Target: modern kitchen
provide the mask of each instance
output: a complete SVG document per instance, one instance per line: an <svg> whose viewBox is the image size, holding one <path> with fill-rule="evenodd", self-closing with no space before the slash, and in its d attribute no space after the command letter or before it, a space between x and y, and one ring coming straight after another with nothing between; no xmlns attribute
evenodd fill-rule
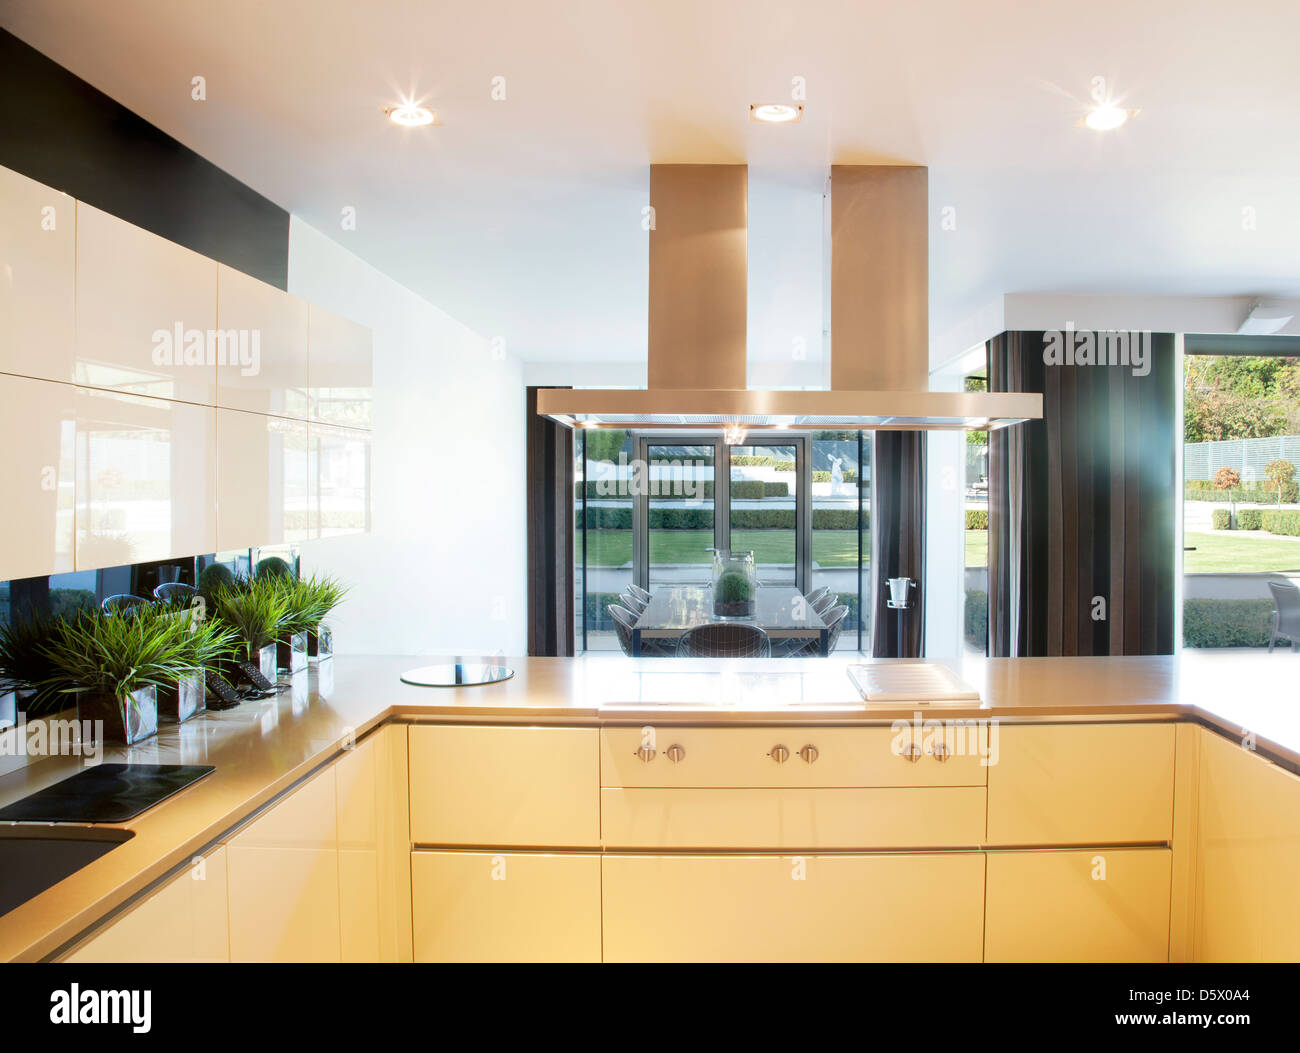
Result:
<svg viewBox="0 0 1300 1053"><path fill-rule="evenodd" d="M108 1022L76 1008L111 965L129 988L186 984L174 964L301 964L923 964L960 983L1038 988L1038 964L1109 966L1065 975L1106 1024L1151 1008L1131 988L1188 988L1187 1002L1133 1023L1251 1024L1214 991L1266 991L1300 955L1300 424L1300 275L1293 138L1256 134L1300 111L1300 84L1279 32L1225 57L1238 24L1216 10L1049 12L1028 26L1011 5L660 4L509 3L499 12L406 3L0 2L0 384L8 507L0 553L0 961L59 965L22 974L52 1024ZM1246 106L1231 114L1196 71L1213 54ZM1178 45L1157 59L1134 33L1101 32L1110 12ZM400 970L339 975L415 994ZM882 992L902 996L916 974L878 971Z"/></svg>

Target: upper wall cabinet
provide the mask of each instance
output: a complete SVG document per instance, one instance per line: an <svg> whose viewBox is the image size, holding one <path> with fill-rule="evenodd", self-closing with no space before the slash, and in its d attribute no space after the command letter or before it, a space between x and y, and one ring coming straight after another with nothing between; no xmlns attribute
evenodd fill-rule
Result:
<svg viewBox="0 0 1300 1053"><path fill-rule="evenodd" d="M71 381L74 377L76 208L74 199L9 170L0 167L0 371L51 380Z"/></svg>
<svg viewBox="0 0 1300 1053"><path fill-rule="evenodd" d="M242 410L305 418L308 410L308 306L305 301L223 265L219 265L218 324L217 344L220 352L217 356L217 401L220 406Z"/></svg>
<svg viewBox="0 0 1300 1053"><path fill-rule="evenodd" d="M356 428L369 429L372 425L372 333L367 328L312 305L310 311L308 382L313 419Z"/></svg>
<svg viewBox="0 0 1300 1053"><path fill-rule="evenodd" d="M82 388L76 390L76 569L81 570L174 558L217 550L213 496L215 492L215 409L178 402L122 395Z"/></svg>
<svg viewBox="0 0 1300 1053"><path fill-rule="evenodd" d="M221 408L217 409L217 501L216 537L218 551L299 542L316 536L317 510L309 468L307 422L280 417Z"/></svg>
<svg viewBox="0 0 1300 1053"><path fill-rule="evenodd" d="M0 375L0 403L6 410L0 417L0 439L6 454L0 461L0 491L5 494L8 513L0 519L0 581L74 570L73 554L75 390L71 385Z"/></svg>
<svg viewBox="0 0 1300 1053"><path fill-rule="evenodd" d="M217 345L217 263L81 202L77 203L76 378L81 385L208 405L215 404Z"/></svg>

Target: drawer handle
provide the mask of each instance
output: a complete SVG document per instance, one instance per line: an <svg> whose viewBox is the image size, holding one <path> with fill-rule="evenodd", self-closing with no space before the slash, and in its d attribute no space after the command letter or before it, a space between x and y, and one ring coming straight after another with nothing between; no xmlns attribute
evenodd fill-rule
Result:
<svg viewBox="0 0 1300 1053"><path fill-rule="evenodd" d="M665 754L671 762L678 763L684 759L685 751L681 745L677 744L673 744L667 749Z"/></svg>
<svg viewBox="0 0 1300 1053"><path fill-rule="evenodd" d="M657 751L652 747L644 745L635 750L635 754L642 762L647 763L651 762L655 758Z"/></svg>
<svg viewBox="0 0 1300 1053"><path fill-rule="evenodd" d="M788 749L785 745L778 744L772 748L768 755L778 764L783 764L788 760L790 754Z"/></svg>
<svg viewBox="0 0 1300 1053"><path fill-rule="evenodd" d="M901 756L910 763L915 763L920 760L922 753L921 747L913 742L902 751Z"/></svg>
<svg viewBox="0 0 1300 1053"><path fill-rule="evenodd" d="M931 752L935 760L941 763L945 762L951 754L945 743L940 742L935 744Z"/></svg>
<svg viewBox="0 0 1300 1053"><path fill-rule="evenodd" d="M815 762L819 756L818 748L811 744L807 744L799 750L799 755L806 763L811 764Z"/></svg>

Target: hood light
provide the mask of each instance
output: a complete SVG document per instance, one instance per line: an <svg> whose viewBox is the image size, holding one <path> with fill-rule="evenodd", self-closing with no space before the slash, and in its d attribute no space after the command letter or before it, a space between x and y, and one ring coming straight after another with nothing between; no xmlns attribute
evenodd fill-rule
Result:
<svg viewBox="0 0 1300 1053"><path fill-rule="evenodd" d="M407 103L400 106L390 108L385 111L390 120L397 125L405 127L417 127L431 125L437 122L436 113L431 109L411 103Z"/></svg>
<svg viewBox="0 0 1300 1053"><path fill-rule="evenodd" d="M1084 116L1083 123L1089 128L1096 131L1107 131L1116 129L1123 125L1129 118L1137 112L1123 109L1110 104L1105 104L1093 108Z"/></svg>
<svg viewBox="0 0 1300 1053"><path fill-rule="evenodd" d="M802 118L803 105L779 104L751 104L750 109L751 120L767 123L784 123L797 122Z"/></svg>
<svg viewBox="0 0 1300 1053"><path fill-rule="evenodd" d="M729 424L724 429L723 437L725 445L732 446L738 446L744 443L746 436L746 432L744 428L737 424Z"/></svg>

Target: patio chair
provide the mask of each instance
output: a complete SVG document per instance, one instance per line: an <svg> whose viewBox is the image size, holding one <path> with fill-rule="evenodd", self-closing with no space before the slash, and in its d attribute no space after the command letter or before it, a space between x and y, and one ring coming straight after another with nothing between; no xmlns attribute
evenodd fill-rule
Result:
<svg viewBox="0 0 1300 1053"><path fill-rule="evenodd" d="M101 603L101 609L105 614L118 613L128 613L140 606L147 606L151 603L147 598L129 594L116 594L106 597Z"/></svg>
<svg viewBox="0 0 1300 1053"><path fill-rule="evenodd" d="M651 594L646 590L634 584L628 584L624 591L629 593L638 599L644 604L648 604L651 599Z"/></svg>
<svg viewBox="0 0 1300 1053"><path fill-rule="evenodd" d="M846 605L839 605L832 608L822 616L828 629L827 654L832 654L843 628L849 609ZM792 657L814 657L822 655L819 642L815 640L810 641L797 639L790 642L783 656ZM774 644L773 651L774 656L782 656Z"/></svg>
<svg viewBox="0 0 1300 1053"><path fill-rule="evenodd" d="M614 622L616 634L624 654L634 656L632 632L638 618L637 614L617 604L611 604L606 607ZM642 639L641 657L668 657L675 654L676 641L664 641L656 639Z"/></svg>
<svg viewBox="0 0 1300 1053"><path fill-rule="evenodd" d="M187 607L198 593L196 588L188 584L177 582L169 582L158 585L153 591L154 598L165 603L179 607Z"/></svg>
<svg viewBox="0 0 1300 1053"><path fill-rule="evenodd" d="M683 634L679 640L676 654L680 657L771 657L770 637L761 628L745 623L709 623L694 627Z"/></svg>
<svg viewBox="0 0 1300 1053"><path fill-rule="evenodd" d="M630 610L638 617L646 610L647 603L631 592L629 587L620 594L620 599L625 607Z"/></svg>
<svg viewBox="0 0 1300 1053"><path fill-rule="evenodd" d="M1268 649L1271 654L1278 637L1288 640L1291 644L1292 651L1300 651L1300 587L1288 582L1269 581L1268 585L1273 594L1275 609L1272 613L1272 629Z"/></svg>
<svg viewBox="0 0 1300 1053"><path fill-rule="evenodd" d="M809 593L805 594L805 598L810 606L815 608L816 604L829 595L831 591L829 586L822 586Z"/></svg>
<svg viewBox="0 0 1300 1053"><path fill-rule="evenodd" d="M812 606L813 610L820 616L825 617L826 613L834 607L838 601L838 595L828 591L826 595L818 599Z"/></svg>

